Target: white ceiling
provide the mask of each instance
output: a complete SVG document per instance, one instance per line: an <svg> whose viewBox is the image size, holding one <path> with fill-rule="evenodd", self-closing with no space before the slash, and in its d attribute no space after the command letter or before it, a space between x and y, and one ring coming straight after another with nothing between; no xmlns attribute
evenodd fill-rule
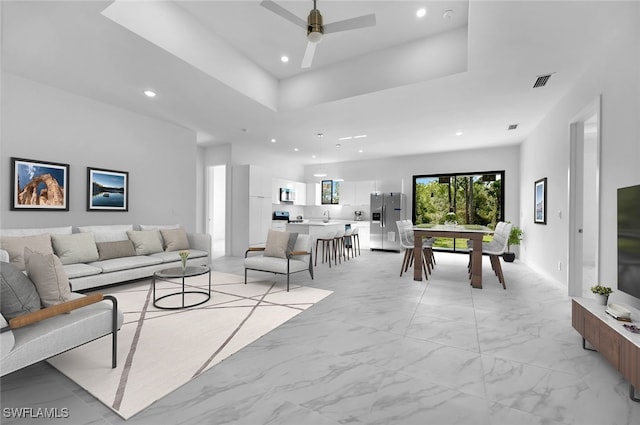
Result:
<svg viewBox="0 0 640 425"><path fill-rule="evenodd" d="M2 70L195 130L201 145L228 143L247 145L307 164L383 157L516 144L522 141L592 61L594 57L627 21L623 9L614 8L611 1L354 1L318 0L318 7L327 23L375 12L377 26L327 35L317 49L312 68L303 70L299 67L306 44L304 31L253 1L181 1L163 4L163 16L140 13L125 15L131 26L102 14L112 1L2 1ZM312 0L276 2L304 20L312 6ZM554 73L546 87L532 89L536 75ZM427 18L418 19L414 13L422 5L428 8ZM339 142L338 137L366 134L366 138ZM149 100L140 93L149 87L159 95ZM442 19L443 11L453 10L452 19ZM279 61L284 53L292 59L286 65ZM146 1L132 6L149 8L153 2ZM508 124L520 124L516 131L507 131ZM136 27L142 36L126 28Z"/></svg>

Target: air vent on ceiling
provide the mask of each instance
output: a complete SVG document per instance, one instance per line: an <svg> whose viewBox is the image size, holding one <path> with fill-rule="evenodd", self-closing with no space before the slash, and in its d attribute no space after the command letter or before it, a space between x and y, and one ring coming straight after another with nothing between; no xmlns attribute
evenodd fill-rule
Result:
<svg viewBox="0 0 640 425"><path fill-rule="evenodd" d="M519 124L512 124L508 126L508 130L513 130L517 129L518 125Z"/></svg>
<svg viewBox="0 0 640 425"><path fill-rule="evenodd" d="M533 86L533 88L536 88L545 86L550 78L552 74L545 74L547 75L543 75L537 76L537 78Z"/></svg>

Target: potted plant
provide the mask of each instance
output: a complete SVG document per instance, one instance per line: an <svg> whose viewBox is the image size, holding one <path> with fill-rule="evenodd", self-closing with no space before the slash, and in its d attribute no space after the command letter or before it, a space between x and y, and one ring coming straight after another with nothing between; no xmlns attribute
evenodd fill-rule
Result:
<svg viewBox="0 0 640 425"><path fill-rule="evenodd" d="M513 262L515 259L515 254L510 249L511 245L519 245L523 237L523 233L522 229L517 226L512 226L507 243L507 252L503 254L504 261L509 262Z"/></svg>
<svg viewBox="0 0 640 425"><path fill-rule="evenodd" d="M447 225L456 225L457 223L457 217L455 213L453 212L449 212L445 214L444 219L444 224Z"/></svg>
<svg viewBox="0 0 640 425"><path fill-rule="evenodd" d="M607 305L608 298L611 293L613 292L611 288L599 284L595 286L590 288L591 292L594 293L597 302L601 305Z"/></svg>

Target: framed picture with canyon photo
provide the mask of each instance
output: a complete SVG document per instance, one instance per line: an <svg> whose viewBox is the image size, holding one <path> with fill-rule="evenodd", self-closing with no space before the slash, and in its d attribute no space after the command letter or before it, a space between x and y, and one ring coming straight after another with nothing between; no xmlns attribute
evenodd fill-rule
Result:
<svg viewBox="0 0 640 425"><path fill-rule="evenodd" d="M69 165L58 163L11 157L11 163L12 167L11 198L10 210L48 210L69 211Z"/></svg>
<svg viewBox="0 0 640 425"><path fill-rule="evenodd" d="M128 191L129 173L124 171L119 171L102 169L87 167L87 211L128 211Z"/></svg>

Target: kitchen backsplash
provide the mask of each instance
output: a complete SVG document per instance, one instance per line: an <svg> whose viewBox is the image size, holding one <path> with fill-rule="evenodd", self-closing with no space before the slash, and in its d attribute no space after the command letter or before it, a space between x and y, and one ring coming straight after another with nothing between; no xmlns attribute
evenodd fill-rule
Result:
<svg viewBox="0 0 640 425"><path fill-rule="evenodd" d="M294 218L301 215L304 219L320 219L324 216L324 212L328 210L332 219L354 220L354 215L355 211L363 211L362 221L368 221L370 217L369 205L349 205L345 206L339 205L300 206L299 206L300 205L272 204L272 211L288 211L291 217Z"/></svg>

